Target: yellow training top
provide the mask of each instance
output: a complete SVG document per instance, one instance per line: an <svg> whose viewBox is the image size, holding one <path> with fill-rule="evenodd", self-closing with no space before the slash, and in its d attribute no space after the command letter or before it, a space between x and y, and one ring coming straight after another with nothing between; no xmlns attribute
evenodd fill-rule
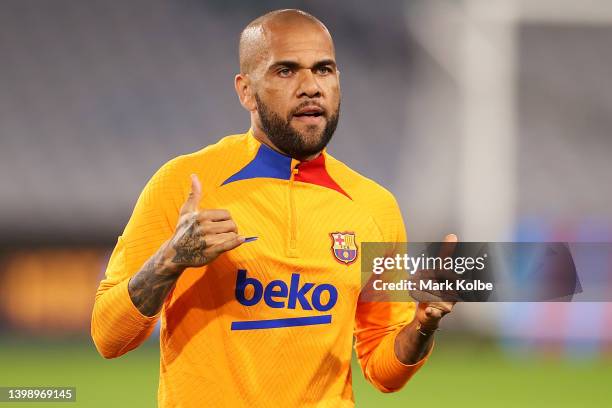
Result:
<svg viewBox="0 0 612 408"><path fill-rule="evenodd" d="M406 238L402 218L394 197L381 186L355 172L325 152L312 161L301 162L282 155L256 140L251 133L229 136L197 152L175 158L163 166L148 182L137 202L132 215L111 256L104 279L98 288L92 319L92 336L99 351L105 358L117 357L137 347L148 337L161 314L159 407L353 406L350 360L353 340L365 377L382 392L398 391L425 361L404 366L394 354L394 340L398 331L414 318L415 303L358 302L360 291L360 246L362 242L404 242ZM197 174L202 184L201 208L229 210L242 236L258 238L223 254L206 267L185 269L157 316L147 318L138 311L128 295L128 281L173 233L181 206L189 194L191 173Z"/></svg>

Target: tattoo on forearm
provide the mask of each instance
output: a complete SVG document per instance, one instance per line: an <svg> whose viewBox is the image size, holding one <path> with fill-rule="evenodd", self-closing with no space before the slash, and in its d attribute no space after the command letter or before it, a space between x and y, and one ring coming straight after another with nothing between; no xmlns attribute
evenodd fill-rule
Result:
<svg viewBox="0 0 612 408"><path fill-rule="evenodd" d="M150 258L139 272L130 279L128 286L128 292L133 303L144 316L154 316L161 308L163 303L175 282L180 274L173 273L167 270L161 261L162 257L160 253Z"/></svg>
<svg viewBox="0 0 612 408"><path fill-rule="evenodd" d="M201 237L197 235L196 230L199 224L196 220L192 222L188 229L173 245L173 249L177 252L172 261L178 264L196 264L205 263L206 259L204 255L204 250L206 247L206 242Z"/></svg>

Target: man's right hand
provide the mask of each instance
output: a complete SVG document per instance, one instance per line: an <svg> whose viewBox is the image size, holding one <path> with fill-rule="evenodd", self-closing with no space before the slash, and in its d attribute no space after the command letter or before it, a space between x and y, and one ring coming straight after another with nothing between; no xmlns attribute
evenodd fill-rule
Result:
<svg viewBox="0 0 612 408"><path fill-rule="evenodd" d="M224 252L234 249L244 242L244 237L238 234L238 229L229 212L223 209L199 210L199 203L201 199L201 186L197 175L191 174L191 191L180 211L175 233L164 250L164 256L166 263L170 262L174 267L181 271L189 267L198 267L208 264Z"/></svg>
<svg viewBox="0 0 612 408"><path fill-rule="evenodd" d="M186 268L203 266L209 263L222 253L235 248L244 242L244 237L238 235L237 227L227 210L199 210L198 205L201 198L201 185L196 175L191 175L191 192L181 209L175 232L171 239L165 243L161 247L128 282L128 292L133 303L144 316L153 316L159 312L172 287Z"/></svg>

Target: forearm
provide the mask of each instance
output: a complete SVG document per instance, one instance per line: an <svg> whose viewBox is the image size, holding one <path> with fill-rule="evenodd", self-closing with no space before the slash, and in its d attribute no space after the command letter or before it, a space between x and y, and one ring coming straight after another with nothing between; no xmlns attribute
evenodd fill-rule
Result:
<svg viewBox="0 0 612 408"><path fill-rule="evenodd" d="M433 344L433 331L425 330L423 328L417 329L418 322L414 319L411 323L403 327L397 335L395 339L394 350L397 357L403 364L410 365L415 364L423 359L429 352Z"/></svg>
<svg viewBox="0 0 612 408"><path fill-rule="evenodd" d="M138 346L149 336L157 320L157 316L149 317L142 314L135 306L130 298L128 290L128 279L120 281L106 280L101 283L97 293L92 316L91 334L97 349L104 358L115 358Z"/></svg>
<svg viewBox="0 0 612 408"><path fill-rule="evenodd" d="M136 274L130 279L116 281L108 279L102 282L98 290L92 316L92 337L99 352L106 358L112 358L117 357L138 346L149 336L157 320L157 314L184 267L173 263L175 256L169 262L166 252L172 252L167 243L162 245L156 253L148 259Z"/></svg>
<svg viewBox="0 0 612 408"><path fill-rule="evenodd" d="M381 340L365 363L364 370L367 379L378 389L383 392L395 392L402 388L409 380L425 363L433 347L433 339L423 339L413 338L413 332L417 332L411 323L399 329L388 333Z"/></svg>
<svg viewBox="0 0 612 408"><path fill-rule="evenodd" d="M150 317L156 315L160 310L166 298L184 269L185 268L174 262L176 260L169 256L167 249L170 243L165 243L143 266L130 280L128 284L128 292L134 305L143 315Z"/></svg>

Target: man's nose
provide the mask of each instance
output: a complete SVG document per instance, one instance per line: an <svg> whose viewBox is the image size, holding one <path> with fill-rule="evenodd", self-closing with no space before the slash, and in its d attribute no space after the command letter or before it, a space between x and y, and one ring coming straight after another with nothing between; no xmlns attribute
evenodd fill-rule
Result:
<svg viewBox="0 0 612 408"><path fill-rule="evenodd" d="M322 96L322 90L320 86L314 73L311 70L305 69L300 71L300 80L297 94L298 98L305 96L310 98Z"/></svg>

